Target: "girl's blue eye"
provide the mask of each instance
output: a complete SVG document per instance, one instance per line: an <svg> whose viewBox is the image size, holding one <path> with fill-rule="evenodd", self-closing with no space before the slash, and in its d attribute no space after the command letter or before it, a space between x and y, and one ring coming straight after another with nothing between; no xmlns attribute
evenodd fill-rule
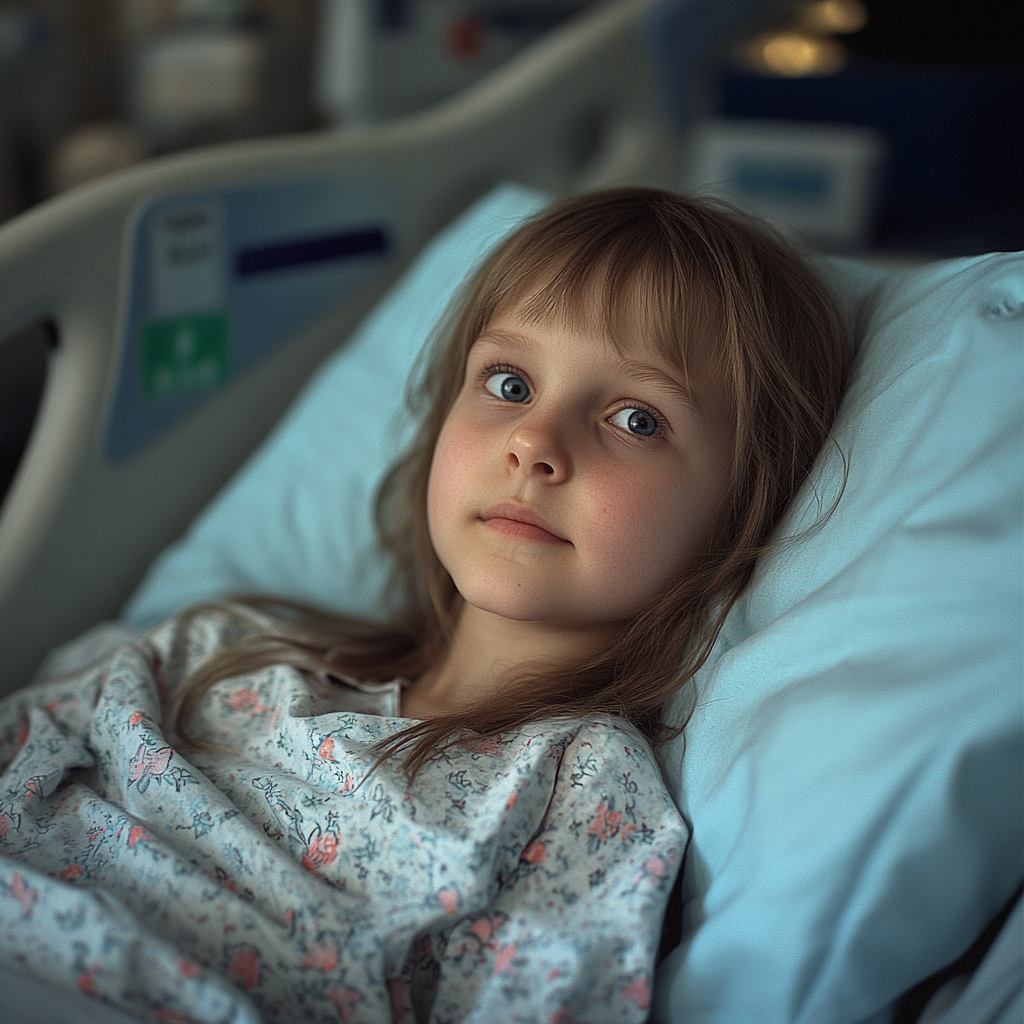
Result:
<svg viewBox="0 0 1024 1024"><path fill-rule="evenodd" d="M513 373L505 372L499 372L491 375L485 382L486 389L492 394L507 401L520 403L528 400L530 396L529 387L521 377Z"/></svg>
<svg viewBox="0 0 1024 1024"><path fill-rule="evenodd" d="M653 414L644 409L636 408L626 408L610 417L610 422L614 425L631 433L642 436L651 436L656 433L659 425L657 420Z"/></svg>

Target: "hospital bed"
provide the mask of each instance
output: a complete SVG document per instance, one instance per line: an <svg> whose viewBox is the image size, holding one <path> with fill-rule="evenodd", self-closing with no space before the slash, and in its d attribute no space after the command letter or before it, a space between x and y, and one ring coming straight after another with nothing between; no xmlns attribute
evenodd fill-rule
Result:
<svg viewBox="0 0 1024 1024"><path fill-rule="evenodd" d="M624 182L673 187L683 160L678 132L666 116L658 78L680 83L749 12L744 4L629 1L598 6L569 22L465 94L407 120L340 133L248 142L164 158L82 188L24 215L0 230L0 338L43 318L58 328L38 422L0 516L0 694L24 684L49 650L102 620L116 619L156 556L176 540L258 446L316 369L347 337L411 265L413 276L453 257L442 241L479 228L474 202L497 202L509 223L547 197ZM932 852L899 860L890 876L969 853L964 870L936 869L902 932L878 907L828 928L811 915L802 934L816 936L814 951L788 951L789 988L774 983L771 934L729 934L703 942L742 900L725 892L756 834L755 786L736 782L735 766L769 765L785 731L767 734L784 715L777 694L765 697L752 713L760 731L743 742L770 750L761 762L746 749L720 752L728 710L716 723L714 687L781 613L773 596L757 590L705 676L708 696L695 716L688 771L679 745L665 755L666 772L683 778L672 789L695 828L682 894L652 1009L655 1020L885 1021L918 1019L973 1024L1021 1019L1021 912L1016 890L1021 875L1020 660L1016 643L981 682L998 695L986 725L958 746L942 783L971 804L946 807L944 832ZM872 337L871 317L935 328L934 313L914 311L933 293L978 292L1006 363L1002 383L1019 381L1024 287L1020 261L994 260L891 275L862 264L827 263L861 337ZM917 985L966 955L988 921L997 920L980 968L951 972L949 985ZM1018 472L992 500L1004 540L1020 512ZM931 919L920 909L952 880L964 887L954 912ZM390 328L388 301L349 343L355 355ZM1013 617L1020 566L1011 543L999 577ZM857 846L860 870L886 873L867 836ZM720 817L734 784L736 814L746 822L730 830ZM901 833L916 827L912 813L901 826L896 801L884 826ZM897 948L928 933L941 935L903 958ZM992 436L1019 438L1020 422L1011 416ZM787 803L772 805L784 817L802 799L799 779ZM865 386L855 400L868 407L884 389ZM715 847L716 837L730 835L733 851ZM977 814L980 779L990 787ZM519 183L497 196L490 190L504 182Z"/></svg>

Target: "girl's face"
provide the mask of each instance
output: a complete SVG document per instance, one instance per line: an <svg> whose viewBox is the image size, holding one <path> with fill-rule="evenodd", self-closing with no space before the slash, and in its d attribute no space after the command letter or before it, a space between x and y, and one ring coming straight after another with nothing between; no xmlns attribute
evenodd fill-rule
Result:
<svg viewBox="0 0 1024 1024"><path fill-rule="evenodd" d="M429 530L437 554L467 604L506 618L583 629L625 622L664 591L691 565L706 543L726 491L733 436L730 405L709 380L691 370L688 385L639 338L627 338L617 347L600 335L566 326L559 317L528 322L514 310L495 318L469 351L464 383L442 429L433 455L428 494Z"/></svg>

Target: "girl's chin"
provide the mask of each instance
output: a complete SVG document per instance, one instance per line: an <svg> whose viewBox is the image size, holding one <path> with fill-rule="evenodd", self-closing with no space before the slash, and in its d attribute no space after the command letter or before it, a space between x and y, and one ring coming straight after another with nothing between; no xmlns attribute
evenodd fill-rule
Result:
<svg viewBox="0 0 1024 1024"><path fill-rule="evenodd" d="M496 593L492 590L481 592L471 590L464 598L464 609L483 613L492 625L495 618L519 624L528 629L532 627L545 633L563 632L569 636L591 633L602 635L620 630L622 624L621 620L597 618L588 610L581 609L575 612L569 599L552 600L550 594L536 595L531 599L518 589L510 593Z"/></svg>

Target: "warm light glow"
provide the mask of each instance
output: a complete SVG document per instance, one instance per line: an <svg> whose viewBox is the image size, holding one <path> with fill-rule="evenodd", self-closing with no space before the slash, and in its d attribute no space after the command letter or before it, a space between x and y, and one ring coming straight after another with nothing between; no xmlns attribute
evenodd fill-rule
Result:
<svg viewBox="0 0 1024 1024"><path fill-rule="evenodd" d="M811 32L830 34L848 34L857 32L865 26L868 20L868 12L861 0L814 0L801 6L797 12L797 20L801 27Z"/></svg>
<svg viewBox="0 0 1024 1024"><path fill-rule="evenodd" d="M845 51L841 44L832 39L789 30L760 35L744 46L742 55L747 63L762 72L790 77L834 74L844 66L846 58Z"/></svg>

